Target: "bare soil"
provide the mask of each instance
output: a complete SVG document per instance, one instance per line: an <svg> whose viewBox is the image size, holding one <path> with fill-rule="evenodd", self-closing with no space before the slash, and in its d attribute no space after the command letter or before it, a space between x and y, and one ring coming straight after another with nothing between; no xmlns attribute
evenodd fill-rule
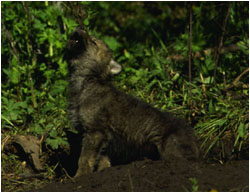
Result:
<svg viewBox="0 0 250 193"><path fill-rule="evenodd" d="M143 192L158 191L192 191L196 190L201 191L249 191L249 160L231 161L224 164L216 163L194 162L184 162L180 160L170 160L166 161L160 160L154 161L146 159L141 161L136 161L126 165L120 165L108 168L100 172L96 172L91 174L85 175L73 181L68 179L62 182L54 182L38 189L32 190L31 191L53 192L82 191L82 192L86 191L90 192L95 191L109 192L114 191L120 191L124 192L129 191L139 191ZM197 184L192 182L191 178L197 180Z"/></svg>

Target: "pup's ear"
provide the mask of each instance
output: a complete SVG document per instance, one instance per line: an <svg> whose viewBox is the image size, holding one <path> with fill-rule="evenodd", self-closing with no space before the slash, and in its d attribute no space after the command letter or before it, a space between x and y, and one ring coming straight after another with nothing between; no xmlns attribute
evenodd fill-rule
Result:
<svg viewBox="0 0 250 193"><path fill-rule="evenodd" d="M112 74L118 74L121 70L122 69L121 65L112 59L111 59L109 64L110 68L111 75Z"/></svg>

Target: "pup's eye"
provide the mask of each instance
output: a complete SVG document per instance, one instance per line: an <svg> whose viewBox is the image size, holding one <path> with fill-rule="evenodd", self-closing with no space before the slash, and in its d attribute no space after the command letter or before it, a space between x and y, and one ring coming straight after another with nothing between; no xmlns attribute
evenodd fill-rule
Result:
<svg viewBox="0 0 250 193"><path fill-rule="evenodd" d="M80 41L76 40L75 39L75 43L78 43Z"/></svg>

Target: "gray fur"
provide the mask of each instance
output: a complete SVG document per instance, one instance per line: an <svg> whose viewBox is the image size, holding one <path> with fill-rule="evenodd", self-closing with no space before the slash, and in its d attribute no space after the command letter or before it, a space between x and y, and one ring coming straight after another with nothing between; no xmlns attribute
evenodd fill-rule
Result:
<svg viewBox="0 0 250 193"><path fill-rule="evenodd" d="M110 167L110 159L112 159L112 154L121 151L126 151L126 148L131 144L139 148L131 149L127 151L136 151L146 144L154 145L157 149L161 158L166 160L172 157L179 157L185 159L192 159L198 157L198 150L195 137L193 132L189 125L183 120L175 117L169 113L161 111L144 102L126 94L114 88L110 82L111 76L120 72L121 66L112 59L112 53L102 41L90 36L82 27L78 27L72 34L67 43L66 51L66 56L69 66L70 75L69 94L69 114L72 126L78 129L83 134L82 151L79 159L77 172L75 177L91 172L95 170L100 170L106 167ZM118 149L124 145L125 148Z"/></svg>

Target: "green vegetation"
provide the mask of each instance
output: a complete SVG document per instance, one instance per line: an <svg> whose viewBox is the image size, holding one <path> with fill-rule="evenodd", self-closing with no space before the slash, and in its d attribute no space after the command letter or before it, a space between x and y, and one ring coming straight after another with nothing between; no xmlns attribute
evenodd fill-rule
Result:
<svg viewBox="0 0 250 193"><path fill-rule="evenodd" d="M199 190L198 182L196 178L189 178L189 179L192 184L192 192L198 192Z"/></svg>
<svg viewBox="0 0 250 193"><path fill-rule="evenodd" d="M189 38L190 2L83 2L78 4L66 2L1 2L2 15L1 76L2 80L1 101L1 120L2 138L18 134L26 134L38 136L46 136L45 145L52 151L66 148L68 143L65 131L76 132L70 128L67 116L67 65L63 58L63 52L67 38L73 29L79 24L85 24L92 35L104 40L113 51L114 58L123 66L123 70L118 76L114 77L114 84L125 92L138 97L158 108L170 111L189 120L201 141L201 148L204 152L204 157L224 161L233 157L240 158L248 156L249 120L249 87L248 83L249 53L249 17L248 2L193 2L192 7L192 63L191 77L189 73L189 56L188 44ZM17 157L2 152L2 173L18 173ZM47 172L53 174L54 168L47 166ZM8 169L10 163L16 166Z"/></svg>

